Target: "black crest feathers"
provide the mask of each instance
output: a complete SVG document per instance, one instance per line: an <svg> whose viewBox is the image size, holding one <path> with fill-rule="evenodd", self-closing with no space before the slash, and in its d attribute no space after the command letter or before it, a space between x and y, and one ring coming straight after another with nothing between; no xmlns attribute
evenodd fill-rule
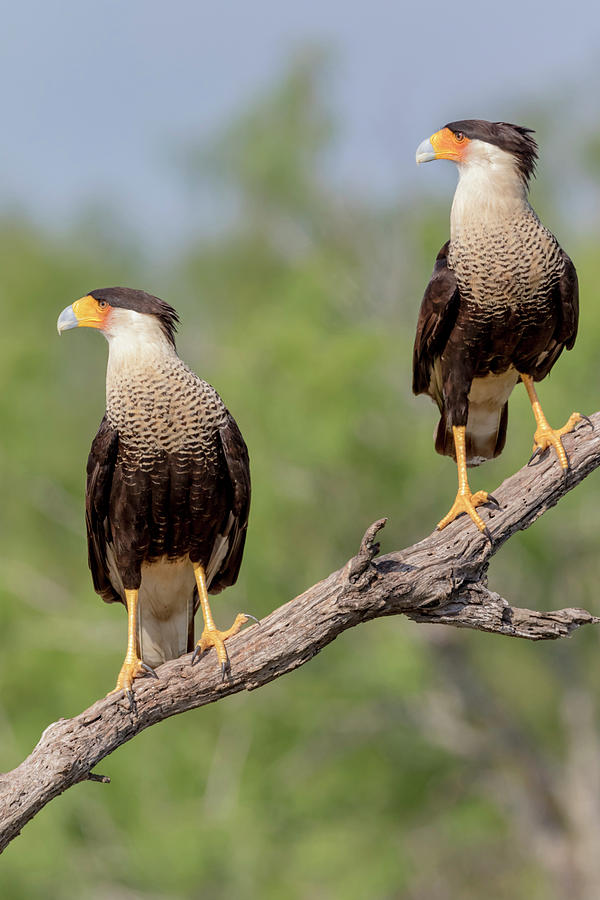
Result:
<svg viewBox="0 0 600 900"><path fill-rule="evenodd" d="M174 347L175 345L175 335L179 318L174 308L159 298L143 291L124 287L112 287L90 291L90 295L97 300L106 300L112 307L132 310L157 317L167 338Z"/></svg>
<svg viewBox="0 0 600 900"><path fill-rule="evenodd" d="M479 140L493 144L510 153L515 157L521 175L526 185L534 175L536 163L538 156L538 146L532 135L534 131L528 128L504 122L491 122L484 120L461 120L448 123L445 127L456 133L461 132L468 138L472 140Z"/></svg>

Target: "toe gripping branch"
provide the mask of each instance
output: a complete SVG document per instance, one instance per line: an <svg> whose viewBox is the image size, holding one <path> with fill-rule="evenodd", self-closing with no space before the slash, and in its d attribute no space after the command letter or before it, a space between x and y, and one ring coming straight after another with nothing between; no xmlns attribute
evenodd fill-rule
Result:
<svg viewBox="0 0 600 900"><path fill-rule="evenodd" d="M204 629L194 651L191 662L193 666L201 654L212 647L216 649L223 681L230 671L230 661L225 645L226 640L236 634L249 619L260 625L259 620L252 615L244 613L238 614L233 624L229 629L222 631L216 628L208 600L208 593L204 568L200 563L194 563L194 571L204 623Z"/></svg>
<svg viewBox="0 0 600 900"><path fill-rule="evenodd" d="M589 416L577 413L573 413L565 426L561 429L549 429L555 435L562 445L562 435L575 430L581 430L588 426L592 431L596 429ZM551 445L555 445L555 441L548 439L544 446L538 443L534 437L534 448L532 454L526 465L531 466L536 460L536 466L546 454ZM566 460L566 466L562 466L565 476L570 472L570 464L568 456L563 446L564 456ZM580 422L584 422L580 429L576 427ZM556 447L558 456L560 462L560 453ZM572 425L569 427L571 420L574 420Z"/></svg>
<svg viewBox="0 0 600 900"><path fill-rule="evenodd" d="M198 642L194 650L191 661L192 667L204 652L214 646L218 653L221 668L222 680L224 680L231 669L229 657L224 643L227 638L238 632L243 625L249 620L251 620L260 626L260 620L251 614L245 613L240 613L236 618L233 627L223 632L216 629L204 629L202 637ZM225 659L221 659L219 651L219 643L222 643L222 650L225 655ZM239 619L242 621L237 625Z"/></svg>
<svg viewBox="0 0 600 900"><path fill-rule="evenodd" d="M138 654L138 590L126 589L125 596L128 615L128 634L126 654L118 677L116 686L112 693L124 691L132 711L135 711L135 699L133 689L134 679L141 674L145 673L158 680L158 675L151 667L142 661Z"/></svg>
<svg viewBox="0 0 600 900"><path fill-rule="evenodd" d="M537 394L532 376L520 374L521 379L527 391L536 423L536 430L534 436L533 452L528 462L530 466L537 458L538 462L549 448L553 445L566 480L570 467L569 460L562 442L562 437L574 430L580 422L584 422L584 427L589 426L593 431L594 425L590 418L577 412L572 413L565 425L558 429L551 428L544 414Z"/></svg>
<svg viewBox="0 0 600 900"><path fill-rule="evenodd" d="M494 496L484 491L478 491L473 495L468 482L466 459L466 428L462 426L453 426L453 433L455 446L458 475L458 491L454 502L449 512L438 524L437 529L441 530L460 515L466 513L491 544L493 543L491 532L477 511L477 506L491 505L500 510L500 505Z"/></svg>

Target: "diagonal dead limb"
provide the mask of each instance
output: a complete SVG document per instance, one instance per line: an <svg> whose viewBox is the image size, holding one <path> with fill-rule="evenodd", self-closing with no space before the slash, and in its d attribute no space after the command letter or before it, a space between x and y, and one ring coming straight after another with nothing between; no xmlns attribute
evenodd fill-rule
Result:
<svg viewBox="0 0 600 900"><path fill-rule="evenodd" d="M220 700L241 690L253 690L306 663L346 629L374 618L402 614L418 622L445 624L534 640L565 638L583 624L598 624L600 620L581 608L542 612L514 607L486 586L489 560L514 533L527 527L600 465L600 412L591 417L595 429L578 430L564 438L571 465L567 479L551 453L538 460L537 466L524 467L493 492L500 509L484 508L482 512L492 543L465 516L407 549L379 557L376 536L386 523L382 518L367 529L358 553L343 567L263 619L259 627L251 626L228 643L231 665L230 677L224 682L209 653L192 668L190 654L160 667L160 679L136 682L136 710L133 714L123 696L109 695L72 719L61 719L46 728L32 753L13 771L0 775L0 852L47 803L72 785L85 780L106 781L106 776L97 776L91 771L102 759L145 729L173 715Z"/></svg>

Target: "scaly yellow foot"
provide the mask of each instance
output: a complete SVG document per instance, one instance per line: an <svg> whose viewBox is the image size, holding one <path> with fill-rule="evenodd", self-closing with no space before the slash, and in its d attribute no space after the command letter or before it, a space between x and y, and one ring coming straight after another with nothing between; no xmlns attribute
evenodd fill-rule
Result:
<svg viewBox="0 0 600 900"><path fill-rule="evenodd" d="M236 634L247 621L252 620L259 624L259 620L249 614L239 613L231 627L225 631L218 630L214 623L208 600L208 593L204 566L200 563L193 563L194 572L197 586L200 604L204 621L204 629L200 639L197 643L191 662L192 666L200 654L212 647L216 648L217 656L220 664L223 680L229 669L229 660L224 642L230 637Z"/></svg>
<svg viewBox="0 0 600 900"><path fill-rule="evenodd" d="M549 424L544 414L535 389L533 378L527 374L519 373L529 397L537 427L534 436L533 454L529 461L531 463L536 456L544 452L552 445L555 449L561 466L566 476L569 468L569 462L562 443L562 436L572 431L580 421L584 421L593 429L593 424L588 417L575 412L571 415L563 428L559 429L552 429Z"/></svg>
<svg viewBox="0 0 600 900"><path fill-rule="evenodd" d="M116 686L111 693L117 692L121 690L125 690L128 696L132 693L133 680L140 675L144 674L148 674L157 679L159 677L153 669L136 656L130 658L126 657L122 666L118 677Z"/></svg>
<svg viewBox="0 0 600 900"><path fill-rule="evenodd" d="M205 626L200 639L197 643L192 659L192 666L201 654L212 647L216 649L218 659L223 677L224 677L229 668L229 660L225 645L225 641L230 637L238 633L242 626L251 619L258 622L255 617L241 613L236 616L235 621L231 627L225 631L221 631L214 626L214 624Z"/></svg>
<svg viewBox="0 0 600 900"><path fill-rule="evenodd" d="M135 708L134 696L132 688L134 679L142 673L146 673L158 679L157 675L152 668L144 663L137 654L138 596L138 589L125 589L125 597L128 614L128 638L126 655L118 677L116 688L109 693L114 693L124 690L129 700L131 710Z"/></svg>
<svg viewBox="0 0 600 900"><path fill-rule="evenodd" d="M491 540L491 536L488 529L483 520L477 512L476 507L482 505L489 503L493 503L497 506L499 505L493 496L484 491L478 491L473 495L467 485L466 489L459 490L455 500L449 512L437 525L437 529L441 530L460 515L464 513L468 514L480 531L484 533Z"/></svg>
<svg viewBox="0 0 600 900"><path fill-rule="evenodd" d="M569 466L568 458L562 442L562 436L572 431L580 421L590 422L589 419L576 412L574 412L569 418L566 424L561 429L555 429L551 428L545 419L539 423L534 436L533 452L532 459L539 454L544 453L550 446L554 446L561 466L563 470L568 470Z"/></svg>
<svg viewBox="0 0 600 900"><path fill-rule="evenodd" d="M488 503L492 503L499 507L497 500L490 494L484 491L479 491L473 494L470 489L468 482L466 459L466 426L453 426L453 433L458 475L458 491L454 503L449 512L437 525L439 531L463 513L467 513L480 531L484 533L492 544L492 537L483 520L477 512L476 507Z"/></svg>

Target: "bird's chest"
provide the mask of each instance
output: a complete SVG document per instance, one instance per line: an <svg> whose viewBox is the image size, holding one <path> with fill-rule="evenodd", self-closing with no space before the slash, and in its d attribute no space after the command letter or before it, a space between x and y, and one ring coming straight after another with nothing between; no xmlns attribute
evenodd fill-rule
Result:
<svg viewBox="0 0 600 900"><path fill-rule="evenodd" d="M128 455L143 461L165 454L212 454L216 445L218 428L224 413L215 391L201 391L195 379L189 377L186 371L164 373L160 371L140 373L121 372L114 374L107 384L107 419L118 430L121 449L127 448Z"/></svg>
<svg viewBox="0 0 600 900"><path fill-rule="evenodd" d="M462 300L485 307L488 315L504 315L506 310L535 304L539 312L545 303L549 302L552 290L560 274L559 246L553 236L536 219L492 224L474 223L463 228L450 244L448 260L449 266L454 270Z"/></svg>

